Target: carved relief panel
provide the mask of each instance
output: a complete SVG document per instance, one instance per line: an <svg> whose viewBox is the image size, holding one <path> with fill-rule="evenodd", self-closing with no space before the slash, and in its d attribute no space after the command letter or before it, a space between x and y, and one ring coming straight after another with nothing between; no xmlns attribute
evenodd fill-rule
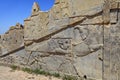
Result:
<svg viewBox="0 0 120 80"><path fill-rule="evenodd" d="M52 53L63 54L67 54L71 53L71 39L69 38L52 38L48 43L48 48L51 54Z"/></svg>

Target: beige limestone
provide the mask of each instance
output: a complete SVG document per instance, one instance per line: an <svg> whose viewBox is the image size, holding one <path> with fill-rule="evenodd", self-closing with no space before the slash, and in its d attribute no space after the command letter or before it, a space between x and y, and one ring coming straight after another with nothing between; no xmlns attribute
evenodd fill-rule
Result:
<svg viewBox="0 0 120 80"><path fill-rule="evenodd" d="M23 31L24 27L20 24L18 23L14 26L10 27L10 30L5 33L6 34L1 35L0 43L1 49L2 54L5 54L10 52L20 47L24 46L24 29Z"/></svg>
<svg viewBox="0 0 120 80"><path fill-rule="evenodd" d="M108 78L103 74L107 75L107 71L103 73L103 69L108 69L104 66L103 61L103 57L105 54L103 48L106 43L102 41L107 37L103 35L107 34L104 31L104 27L109 29L111 25L119 23L118 22L119 16L118 8L119 10L118 1L120 0L97 0L99 1L93 0L75 0L77 1L71 0L56 0L56 1L52 9L47 12L40 12L42 11L37 12L37 14L32 16L25 20L25 44L30 43L24 48L28 51L31 51L31 56L29 60L29 65L33 68L36 67L41 66L41 68L45 70L52 71L69 74L81 76L82 77L87 76L87 78L89 78L97 80L102 80L103 77ZM37 55L37 60L39 61L38 65L37 63L34 59ZM30 65L32 62L34 64ZM40 15L42 15L42 19L41 17ZM108 27L105 26L110 26ZM107 64L105 61L104 62Z"/></svg>
<svg viewBox="0 0 120 80"><path fill-rule="evenodd" d="M119 47L120 47L119 43L120 43L119 39L120 31L119 27L120 23L119 21L120 17L120 5L119 0L66 0L56 0L55 4L54 5L50 11L44 12L40 11L39 7L37 3L34 3L32 10L32 15L25 20L24 23L25 28L24 29L24 38L25 48L26 54L22 53L25 50L23 49L19 52L2 58L2 61L9 63L14 63L21 64L25 66L28 66L33 69L40 68L47 71L53 72L57 72L63 74L65 74L74 75L86 80L119 80L119 76L120 72L119 67ZM12 26L10 30L19 29L13 27ZM34 13L34 9L36 9L35 11ZM9 34L8 31L7 34ZM6 41L5 44L7 44Z"/></svg>

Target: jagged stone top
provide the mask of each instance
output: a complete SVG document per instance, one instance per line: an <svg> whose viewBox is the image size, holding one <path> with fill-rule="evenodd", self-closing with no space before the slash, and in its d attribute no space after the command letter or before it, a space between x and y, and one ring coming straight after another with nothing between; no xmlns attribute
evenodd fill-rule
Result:
<svg viewBox="0 0 120 80"><path fill-rule="evenodd" d="M3 33L0 37L0 45L2 48L2 54L5 54L17 49L25 44L22 43L24 43L23 38L24 40L24 28L22 24L18 23L14 26L11 26L9 30L4 34Z"/></svg>
<svg viewBox="0 0 120 80"><path fill-rule="evenodd" d="M18 23L14 26L12 26L11 25L10 30L17 29L23 29L24 28L22 24Z"/></svg>
<svg viewBox="0 0 120 80"><path fill-rule="evenodd" d="M24 39L27 40L38 40L45 37L66 27L70 27L67 25L72 25L78 22L82 21L81 25L82 24L102 24L115 23L113 19L112 19L110 23L110 10L117 9L119 9L118 4L120 0L98 0L96 3L96 0L64 0L56 0L54 6L49 11L45 12L40 11L37 3L34 3L32 10L37 9L31 16L24 20L24 24L25 26L24 30L25 32ZM87 21L90 19L87 17L93 17L98 16L98 15L100 16L96 18L95 17L93 21Z"/></svg>
<svg viewBox="0 0 120 80"><path fill-rule="evenodd" d="M32 15L41 10L40 9L40 8L37 2L34 2L32 8Z"/></svg>
<svg viewBox="0 0 120 80"><path fill-rule="evenodd" d="M17 29L24 29L24 26L22 24L18 23L17 22L15 26L11 26L9 30L4 33L7 34L11 31ZM4 34L3 33L3 35L4 35Z"/></svg>

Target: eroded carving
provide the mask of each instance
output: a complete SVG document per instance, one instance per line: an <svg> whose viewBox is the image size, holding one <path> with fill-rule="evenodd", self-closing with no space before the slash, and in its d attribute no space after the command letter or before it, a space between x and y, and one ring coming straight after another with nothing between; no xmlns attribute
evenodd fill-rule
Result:
<svg viewBox="0 0 120 80"><path fill-rule="evenodd" d="M89 34L89 31L86 27L78 25L76 26L75 27L73 31L74 35L74 40L73 38L74 42L73 45L75 45L79 44L85 40Z"/></svg>
<svg viewBox="0 0 120 80"><path fill-rule="evenodd" d="M64 52L64 54L69 53L70 53L71 49L71 39L67 38L69 39L65 38L67 39L62 38L64 39L60 38L54 38L56 39L51 39L50 43L49 41L48 43L49 47L48 48L50 52L59 53L63 54Z"/></svg>
<svg viewBox="0 0 120 80"><path fill-rule="evenodd" d="M26 20L25 21L25 31L24 29L25 35L24 33L25 38L24 38L26 46L26 50L32 52L29 55L28 59L25 61L28 61L28 65L33 67L34 68L41 68L41 65L44 70L64 72L64 73L73 74L81 76L81 74L85 78L93 78L97 80L102 78L102 65L107 68L104 69L104 73L107 73L105 80L119 80L120 71L119 67L120 67L119 63L120 57L119 53L120 51L119 46L120 48L120 41L119 37L120 33L119 34L120 28L119 26L120 24L116 22L119 18L119 7L118 3L113 4L109 3L109 0L106 0L106 1L103 7L104 0L100 0L96 2L95 1L97 0L75 0L77 1L71 0L56 0L54 7L51 10L47 12L43 12L39 11L39 6L35 3L32 10L32 15ZM5 36L7 38L2 38L2 35L0 39L3 39L3 44L14 44L19 43L18 39L13 40L13 42L9 41L10 40L16 36L16 34L13 34L13 37ZM7 46L2 45L4 52L7 51ZM10 45L10 49L17 46ZM11 30L14 30L14 27L11 27ZM10 60L12 59L10 58L6 58L6 59ZM106 78L110 77L112 79L106 79ZM5 33L8 35L9 33L10 32ZM21 36L19 40L22 40ZM102 63L104 60L104 65ZM85 6L89 4L87 7ZM108 74L107 72L108 69Z"/></svg>

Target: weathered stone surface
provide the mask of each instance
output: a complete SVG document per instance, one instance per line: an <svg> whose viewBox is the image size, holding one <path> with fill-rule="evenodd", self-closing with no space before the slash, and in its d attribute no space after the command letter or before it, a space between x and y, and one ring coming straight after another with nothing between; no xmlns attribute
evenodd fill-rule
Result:
<svg viewBox="0 0 120 80"><path fill-rule="evenodd" d="M96 0L56 0L55 4L51 10L47 12L41 12L37 3L34 3L32 11L32 15L24 21L25 28L24 29L24 35L25 51L24 51L24 47L19 51L22 51L15 54L12 54L3 58L2 57L2 61L9 63L19 64L21 65L28 66L33 69L39 68L47 71L54 72L58 72L62 74L65 74L74 75L88 79L97 80L119 80L120 69L119 62L119 54L120 40L119 42L120 34L120 27L119 29L120 21L119 22L120 14L120 5L119 0L98 0L96 3ZM5 51L11 50L11 48L5 48L3 49L1 44L0 43L0 48ZM11 31L15 29L19 29L19 27L11 27ZM22 45L23 41L23 39L22 41L17 45L19 48L21 43ZM2 36L0 36L0 42L4 42L2 40ZM12 47L12 51L13 50L17 48ZM9 43L5 42L4 43L8 45L8 44ZM14 42L14 40L11 41ZM26 50L27 53L25 53Z"/></svg>
<svg viewBox="0 0 120 80"><path fill-rule="evenodd" d="M34 15L40 10L39 6L35 1L32 8L32 15Z"/></svg>
<svg viewBox="0 0 120 80"><path fill-rule="evenodd" d="M14 26L10 27L10 30L5 33L6 34L1 35L0 41L0 45L2 54L5 54L10 52L23 46L24 46L24 27L20 24L18 23Z"/></svg>
<svg viewBox="0 0 120 80"><path fill-rule="evenodd" d="M120 27L119 29L120 25L119 27L120 23L120 20L118 19L117 24L109 25L111 27L103 29L105 30L105 34L104 35L105 37L104 44L105 42L104 47L104 57L105 55L104 60L104 64L105 62L104 67L104 72L105 70L104 75L104 79L107 80L114 80L112 79L117 80L119 80L120 78L119 76L120 72L120 66L119 61L120 51L119 53L120 48L119 50L120 44L119 46L120 40L119 42L120 36ZM118 14L118 18L120 15L118 12Z"/></svg>
<svg viewBox="0 0 120 80"><path fill-rule="evenodd" d="M90 11L92 11L88 14L92 13L91 15L95 15L93 13L97 13L102 11L102 9L100 6L98 9L93 7L96 7L97 5L101 5L104 3L102 2L104 1L100 0L96 3L97 2L93 3L95 1L93 0L92 1L86 0L87 1L79 0L75 1L71 0L72 1L66 0L59 0L61 1L57 1L54 6L50 11L46 12L40 12L40 10L37 14L30 17L28 18L31 20L27 20L26 18L25 23L25 40L31 40L40 38L50 33L48 31L49 28L51 31L52 27L54 27L58 26L57 24L62 21L62 23L63 24L59 26L66 25L66 26L72 23L69 21L69 17L80 16L84 15L87 12L84 11L88 11L87 13ZM66 24L66 20L64 23L63 21L66 17L68 19L67 22ZM84 13L80 14L83 10ZM85 6L89 4L89 6L85 7ZM32 33L34 35L28 35ZM44 34L43 34L40 33L43 33L44 31ZM59 31L61 29L60 27ZM92 8L93 10L90 9ZM84 16L87 16L87 14L86 15ZM78 20L81 21L83 20ZM40 35L37 34L42 34ZM63 28L65 28L64 26ZM86 5L83 5L84 4ZM76 12L77 11L79 12ZM30 27L31 26L33 27Z"/></svg>
<svg viewBox="0 0 120 80"><path fill-rule="evenodd" d="M12 54L6 55L8 56L2 57L0 59L0 63L2 63L10 65L14 65L23 66L27 66L28 58L29 58L29 54L26 53L25 49L21 49L23 50L20 50L16 52L15 52Z"/></svg>
<svg viewBox="0 0 120 80"><path fill-rule="evenodd" d="M79 76L84 77L85 75L89 78L91 78L97 80L102 80L102 62L103 61L99 60L99 56L103 55L102 54L102 50L98 50L98 51L92 53L92 54L82 57L78 57L74 59L74 65L76 69Z"/></svg>
<svg viewBox="0 0 120 80"><path fill-rule="evenodd" d="M106 58L110 52L109 50L104 50L103 48L106 47L106 49L110 48L107 48L107 44L110 44L108 38L108 33L106 29L107 28L114 24L117 24L119 17L118 19L119 10L118 1L99 0L97 2L93 0L90 1L86 0L75 0L77 1L69 0L56 0L54 7L49 11L44 13L42 12L38 12L37 15L32 16L25 20L25 27L26 25L25 32L25 43L26 43L31 41L31 44L26 46L25 50L30 51L31 51L32 54L30 59L29 60L29 64L32 68L36 68L37 67L46 70L69 74L81 76L82 77L87 76L87 78L89 78L97 80L102 80L104 76L105 80L106 80L108 75L109 75L107 67L106 69L102 67L108 65L109 61L108 62L109 57L107 58ZM116 30L119 32L119 29L115 29L114 28L110 30L114 33L116 33ZM35 56L36 57L38 58L34 60ZM104 64L103 62L104 58L105 58ZM42 19L41 17L42 14ZM39 61L34 61L37 60ZM102 71L104 70L105 72Z"/></svg>

